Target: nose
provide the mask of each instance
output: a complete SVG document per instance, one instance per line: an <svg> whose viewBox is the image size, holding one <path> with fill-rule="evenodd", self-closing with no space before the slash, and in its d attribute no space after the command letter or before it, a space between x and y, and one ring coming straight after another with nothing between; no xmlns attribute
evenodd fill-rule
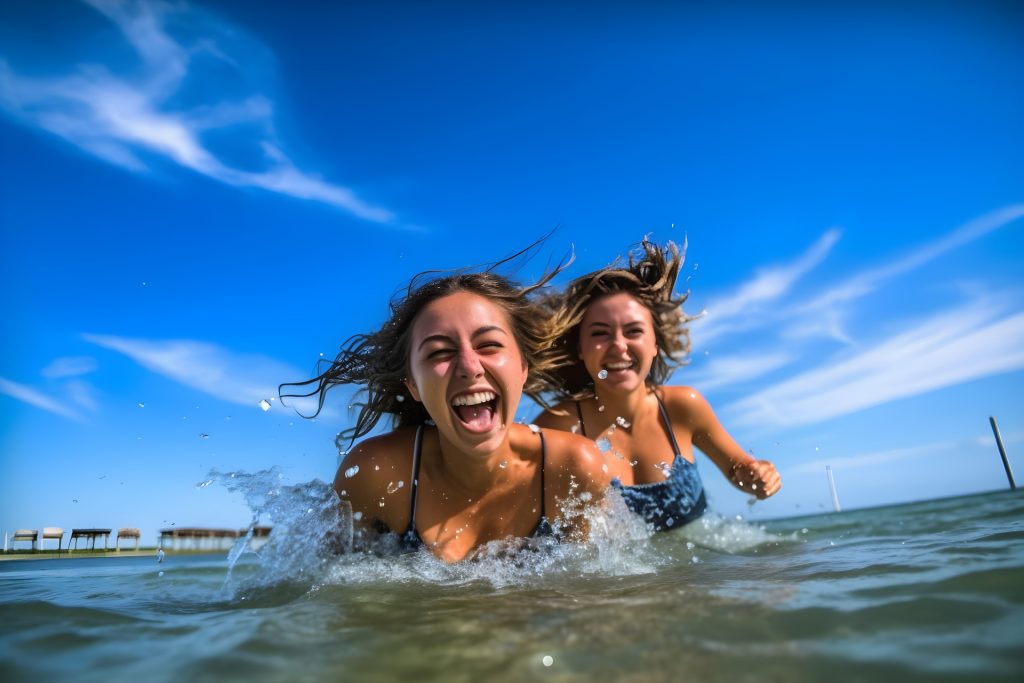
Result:
<svg viewBox="0 0 1024 683"><path fill-rule="evenodd" d="M470 379L484 376L483 368L477 353L470 349L460 351L457 356L456 374L461 378Z"/></svg>
<svg viewBox="0 0 1024 683"><path fill-rule="evenodd" d="M627 347L625 337L617 331L611 338L609 346L611 351L625 351Z"/></svg>

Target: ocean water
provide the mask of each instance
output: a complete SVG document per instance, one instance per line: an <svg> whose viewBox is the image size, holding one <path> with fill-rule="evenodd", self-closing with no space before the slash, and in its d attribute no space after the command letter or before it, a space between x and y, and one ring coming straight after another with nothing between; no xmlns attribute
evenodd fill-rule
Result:
<svg viewBox="0 0 1024 683"><path fill-rule="evenodd" d="M339 556L323 552L323 525L332 523L323 485L256 491L261 485L238 483L258 510L278 508L272 540L256 554L240 545L231 557L169 554L161 565L153 557L16 561L0 563L0 681L434 681L942 681L1024 680L1024 495L1009 492L783 520L757 525L710 515L683 529L651 536L616 507L592 519L595 541L583 546L493 547L479 560L446 567L425 553L391 558L358 552Z"/></svg>

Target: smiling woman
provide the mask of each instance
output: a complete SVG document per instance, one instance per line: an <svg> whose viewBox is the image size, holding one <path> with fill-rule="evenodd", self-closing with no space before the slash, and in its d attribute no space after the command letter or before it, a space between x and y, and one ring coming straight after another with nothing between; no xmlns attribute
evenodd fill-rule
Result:
<svg viewBox="0 0 1024 683"><path fill-rule="evenodd" d="M394 431L362 441L345 458L335 478L335 491L351 504L358 527L367 532L397 533L398 548L409 551L425 547L445 561L460 561L481 546L510 539L553 534L577 536L585 532L583 520L564 511L566 502L579 496L592 501L599 499L608 483L595 443L574 435L513 422L523 392L536 393L542 386L549 341L532 297L557 271L524 288L491 271L458 274L427 280L415 277L401 298L392 302L390 320L377 331L352 337L324 373L306 382L286 386L315 386L302 397L316 395L322 408L327 391L336 385L362 384L366 395L354 426L340 433L338 444L367 435L386 413L394 416Z"/></svg>
<svg viewBox="0 0 1024 683"><path fill-rule="evenodd" d="M657 531L677 527L699 518L707 507L703 486L693 455L693 445L706 453L736 487L762 499L777 493L782 483L773 463L749 457L721 425L708 402L693 387L664 385L690 346L681 305L687 297L673 294L683 255L671 242L663 249L645 240L641 243L639 258L631 257L625 267L612 266L584 275L571 283L562 295L548 299L548 334L560 340L553 350L552 364L557 365L549 390L563 401L537 418L538 424L594 438L627 505Z"/></svg>

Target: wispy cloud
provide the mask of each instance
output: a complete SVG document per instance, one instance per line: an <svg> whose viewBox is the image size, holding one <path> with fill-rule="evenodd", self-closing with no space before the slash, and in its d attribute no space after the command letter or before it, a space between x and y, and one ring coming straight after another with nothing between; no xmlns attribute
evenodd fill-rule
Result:
<svg viewBox="0 0 1024 683"><path fill-rule="evenodd" d="M798 280L819 265L826 257L841 236L841 231L834 228L827 231L799 257L790 263L760 269L753 279L741 285L733 292L708 303L705 316L695 323L699 328L699 333L695 335L695 340L704 345L723 335L736 330L746 329L758 323L759 317L751 314L767 304L775 302L787 294Z"/></svg>
<svg viewBox="0 0 1024 683"><path fill-rule="evenodd" d="M149 340L90 334L83 334L85 340L111 350L124 354L145 368L194 389L228 402L256 408L261 400L274 400L276 396L279 383L305 378L307 374L277 360L257 354L237 354L216 344L192 340ZM315 411L315 402L309 400L289 399L288 404L307 414ZM326 417L330 414L326 411L320 414Z"/></svg>
<svg viewBox="0 0 1024 683"><path fill-rule="evenodd" d="M790 475L823 473L827 465L836 470L848 470L866 467L874 467L880 464L931 456L961 446L956 442L940 442L930 444L884 450L841 457L822 459L806 462L786 468L786 473Z"/></svg>
<svg viewBox="0 0 1024 683"><path fill-rule="evenodd" d="M43 376L49 378L58 378L78 376L90 373L96 370L98 366L96 359L89 357L60 357L53 361L40 372Z"/></svg>
<svg viewBox="0 0 1024 683"><path fill-rule="evenodd" d="M793 312L798 315L829 308L839 303L856 299L871 293L887 280L915 269L940 256L1024 217L1024 205L1017 204L1004 207L974 219L937 240L924 245L901 258L876 268L866 270L832 287L804 304L794 307Z"/></svg>
<svg viewBox="0 0 1024 683"><path fill-rule="evenodd" d="M780 427L812 424L881 404L992 375L1024 368L1024 313L1017 312L1002 318L997 307L978 301L928 319L914 327L882 341L853 357L842 359L803 373L736 402L728 407L737 425L771 424Z"/></svg>
<svg viewBox="0 0 1024 683"><path fill-rule="evenodd" d="M58 415L81 422L83 418L79 413L55 399L31 387L21 384L0 377L0 394L4 394L22 402Z"/></svg>
<svg viewBox="0 0 1024 683"><path fill-rule="evenodd" d="M17 120L52 133L103 160L135 172L146 171L148 158L165 159L227 185L255 188L332 205L370 222L393 223L393 212L364 201L350 189L326 181L297 167L285 154L276 138L273 106L268 97L246 85L243 70L264 47L242 40L242 31L184 3L167 3L154 0L85 0L115 24L142 64L80 64L73 72L50 78L22 77L0 59L0 107ZM233 135L240 144L252 144L258 167L255 171L216 153L208 135L211 131L220 136ZM232 92L236 98L216 102L200 101L184 107L185 92Z"/></svg>
<svg viewBox="0 0 1024 683"><path fill-rule="evenodd" d="M675 379L698 386L703 390L707 391L755 379L791 363L794 359L791 354L780 352L764 353L746 356L712 357L697 370L682 369L682 376L677 375Z"/></svg>

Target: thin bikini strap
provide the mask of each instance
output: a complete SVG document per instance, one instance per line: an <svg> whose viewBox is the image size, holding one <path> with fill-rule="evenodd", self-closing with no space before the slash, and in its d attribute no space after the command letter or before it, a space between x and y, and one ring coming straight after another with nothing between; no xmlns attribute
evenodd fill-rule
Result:
<svg viewBox="0 0 1024 683"><path fill-rule="evenodd" d="M541 520L545 519L546 514L545 507L545 467L546 453L544 436L542 431L538 431L541 443L540 477L541 483L541 495L540 516Z"/></svg>
<svg viewBox="0 0 1024 683"><path fill-rule="evenodd" d="M577 400L575 403L579 421L581 434L582 436L586 436L585 425L581 406L581 402Z"/></svg>
<svg viewBox="0 0 1024 683"><path fill-rule="evenodd" d="M677 442L669 415L665 406L660 396L655 392L664 424L666 430L670 440L676 456L682 456L681 451Z"/></svg>
<svg viewBox="0 0 1024 683"><path fill-rule="evenodd" d="M412 477L410 489L411 507L409 524L406 533L415 532L415 524L417 505L418 479L420 464L422 444L423 424L417 428L414 445L413 458Z"/></svg>

